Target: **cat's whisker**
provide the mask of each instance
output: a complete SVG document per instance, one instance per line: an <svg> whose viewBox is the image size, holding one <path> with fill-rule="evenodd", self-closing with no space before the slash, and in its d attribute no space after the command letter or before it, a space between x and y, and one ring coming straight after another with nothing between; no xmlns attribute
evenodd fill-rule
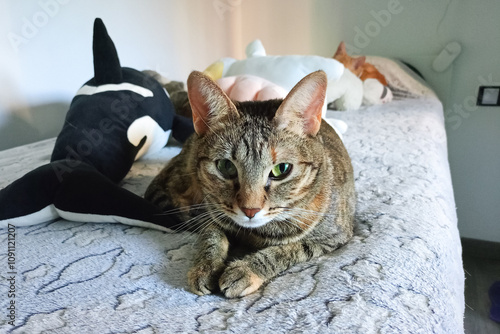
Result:
<svg viewBox="0 0 500 334"><path fill-rule="evenodd" d="M206 209L199 214L179 224L180 229L185 230L189 230L192 234L199 233L203 230L206 224L205 223L211 219L214 219L214 217L218 217L224 214L218 209L216 204L206 203L201 203L187 207L190 208L201 208ZM203 201L206 201L206 196L205 198Z"/></svg>
<svg viewBox="0 0 500 334"><path fill-rule="evenodd" d="M215 209L210 211L205 211L199 214L184 222L184 224L186 227L191 224L194 223L198 223L198 220L200 220L207 217L209 218L211 215L211 214L215 212L219 212Z"/></svg>
<svg viewBox="0 0 500 334"><path fill-rule="evenodd" d="M235 237L238 237L239 232L242 230L242 226L240 224L239 227L237 231L236 232Z"/></svg>
<svg viewBox="0 0 500 334"><path fill-rule="evenodd" d="M316 217L320 216L322 217L327 215L322 213L310 210L305 210L299 209L297 210L293 209L288 211L288 212L292 214L287 218L291 219L298 224L297 228L298 227L304 230L307 229L302 225L307 224L305 225L313 224L317 222L317 218Z"/></svg>
<svg viewBox="0 0 500 334"><path fill-rule="evenodd" d="M286 223L302 231L304 231L307 229L302 226L303 222L293 217L289 217L291 218L284 220Z"/></svg>
<svg viewBox="0 0 500 334"><path fill-rule="evenodd" d="M202 232L205 229L212 224L213 224L211 214L216 210L209 212L204 212L182 223L183 227L182 229L187 230L190 232L186 237L190 236L195 235L199 236Z"/></svg>
<svg viewBox="0 0 500 334"><path fill-rule="evenodd" d="M292 211L292 217L296 218L297 219L303 220L311 222L314 222L318 220L316 215L309 213L303 213L297 212L293 213Z"/></svg>
<svg viewBox="0 0 500 334"><path fill-rule="evenodd" d="M167 215L181 213L196 209L206 209L215 207L215 205L213 204L205 203L201 203L199 204L195 204L188 206L180 207L164 211L161 215Z"/></svg>
<svg viewBox="0 0 500 334"><path fill-rule="evenodd" d="M218 214L211 217L212 221L219 224L220 226L221 224L221 222L226 219L226 215L222 212L219 212Z"/></svg>
<svg viewBox="0 0 500 334"><path fill-rule="evenodd" d="M213 216L210 215L210 216L205 219L204 220L200 225L196 232L197 236L197 241L203 234L204 230L215 224L217 223L215 222L219 221L219 218L223 217L223 219L225 215L223 212L219 212L217 215Z"/></svg>
<svg viewBox="0 0 500 334"><path fill-rule="evenodd" d="M215 207L211 205L204 205L198 204L196 205L188 206L181 208L178 210L176 209L170 210L164 213L165 214L172 214L184 212L188 211L190 209L204 209L202 213L195 216L183 222L183 225L187 225L197 218L198 216L207 214L215 209Z"/></svg>

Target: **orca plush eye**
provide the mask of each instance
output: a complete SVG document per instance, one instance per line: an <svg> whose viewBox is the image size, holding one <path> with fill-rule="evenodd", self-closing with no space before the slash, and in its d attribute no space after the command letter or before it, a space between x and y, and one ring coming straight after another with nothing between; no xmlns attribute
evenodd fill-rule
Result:
<svg viewBox="0 0 500 334"><path fill-rule="evenodd" d="M216 160L216 166L219 171L225 178L230 179L236 178L238 174L237 168L236 167L230 160L226 159Z"/></svg>
<svg viewBox="0 0 500 334"><path fill-rule="evenodd" d="M271 171L269 175L270 178L274 180L281 180L288 176L292 169L292 164L286 163L281 163L279 164L274 166Z"/></svg>

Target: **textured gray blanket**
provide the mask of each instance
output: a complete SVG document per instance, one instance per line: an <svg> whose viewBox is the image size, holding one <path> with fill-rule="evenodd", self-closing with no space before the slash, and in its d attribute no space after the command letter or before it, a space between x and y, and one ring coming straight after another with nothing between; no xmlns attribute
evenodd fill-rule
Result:
<svg viewBox="0 0 500 334"><path fill-rule="evenodd" d="M436 98L418 98L398 101L353 112L333 113L335 117L346 121L350 127L343 137L354 164L358 200L355 236L351 242L337 252L291 268L253 294L243 298L228 300L220 295L196 296L188 291L186 276L194 252L193 243L197 236L186 233L171 233L117 224L89 224L60 221L16 229L16 327L7 324L9 279L7 264L7 231L0 230L0 333L8 333L219 333L463 333L464 279L454 200L449 170L442 107ZM0 153L0 188L48 160L54 142L50 140ZM176 147L168 147L155 157L137 162L124 183L125 187L141 194L166 161L180 150Z"/></svg>

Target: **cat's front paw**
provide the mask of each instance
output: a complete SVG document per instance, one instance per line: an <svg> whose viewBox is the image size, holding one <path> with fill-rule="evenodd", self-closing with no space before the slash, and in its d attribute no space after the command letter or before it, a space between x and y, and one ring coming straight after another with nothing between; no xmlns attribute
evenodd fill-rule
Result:
<svg viewBox="0 0 500 334"><path fill-rule="evenodd" d="M254 292L263 284L264 280L252 271L246 262L242 260L238 260L231 263L224 271L219 280L219 286L222 293L229 298L241 297Z"/></svg>
<svg viewBox="0 0 500 334"><path fill-rule="evenodd" d="M202 295L210 294L218 288L218 279L223 269L223 265L217 265L206 263L198 264L194 266L189 270L188 275L188 284L191 291L196 294L201 296Z"/></svg>

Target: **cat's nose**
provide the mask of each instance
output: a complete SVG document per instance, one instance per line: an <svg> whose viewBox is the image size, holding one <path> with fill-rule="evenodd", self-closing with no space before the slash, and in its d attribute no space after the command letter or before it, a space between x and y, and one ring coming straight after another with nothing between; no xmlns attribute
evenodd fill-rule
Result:
<svg viewBox="0 0 500 334"><path fill-rule="evenodd" d="M241 209L246 216L251 219L252 218L262 209L259 208L241 208Z"/></svg>

